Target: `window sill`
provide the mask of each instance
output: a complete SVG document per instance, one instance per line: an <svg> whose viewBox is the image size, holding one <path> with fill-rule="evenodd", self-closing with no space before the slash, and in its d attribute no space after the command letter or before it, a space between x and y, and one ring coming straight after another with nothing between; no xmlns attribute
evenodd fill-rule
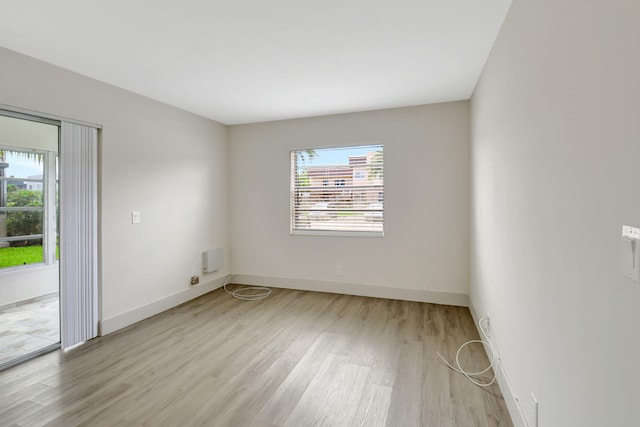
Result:
<svg viewBox="0 0 640 427"><path fill-rule="evenodd" d="M295 230L291 230L290 233L292 235L304 235L323 236L346 237L351 237L380 238L384 237L384 231L340 231L318 230L302 230L299 229Z"/></svg>
<svg viewBox="0 0 640 427"><path fill-rule="evenodd" d="M9 276L28 272L39 271L58 267L58 262L52 264L40 263L36 263L25 265L19 266L7 267L0 269L0 277Z"/></svg>

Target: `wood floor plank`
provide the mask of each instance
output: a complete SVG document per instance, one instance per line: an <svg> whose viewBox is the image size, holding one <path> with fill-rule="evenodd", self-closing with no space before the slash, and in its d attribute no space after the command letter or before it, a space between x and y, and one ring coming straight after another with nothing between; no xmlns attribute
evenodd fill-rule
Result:
<svg viewBox="0 0 640 427"><path fill-rule="evenodd" d="M400 427L410 425L422 425L421 415L422 401L423 363L423 347L421 342L405 339L400 345L400 356L398 361L393 390L389 407L386 424L388 426Z"/></svg>
<svg viewBox="0 0 640 427"><path fill-rule="evenodd" d="M353 417L352 426L373 427L384 426L387 418L389 404L391 400L392 387L384 386L377 384L368 383L364 388L360 397L360 401L357 409Z"/></svg>
<svg viewBox="0 0 640 427"><path fill-rule="evenodd" d="M284 425L288 427L307 426L321 426L352 425L351 421L355 415L362 392L366 384L366 380L370 373L370 368L343 362L344 357L331 354L317 373L294 408Z"/></svg>
<svg viewBox="0 0 640 427"><path fill-rule="evenodd" d="M299 401L318 371L325 365L339 337L336 333L323 333L316 339L307 352L290 372L287 377L273 394L267 397L267 401L261 410L257 415L256 419L263 422L267 422L277 425L283 425Z"/></svg>
<svg viewBox="0 0 640 427"><path fill-rule="evenodd" d="M427 426L431 427L512 426L498 386L481 389L446 367L436 355L436 349L452 359L460 343L478 336L467 308L282 289L274 289L271 297L261 301L238 301L221 289L105 337L97 338L68 353L57 351L0 373L0 419L2 425L48 426L246 426L263 427L306 426ZM464 354L463 361L473 367L488 363L482 346L475 346Z"/></svg>
<svg viewBox="0 0 640 427"><path fill-rule="evenodd" d="M451 397L450 378L451 372L447 369L436 369L433 367L441 367L442 363L436 353L439 350L435 340L431 336L426 338L423 343L423 364L424 380L422 386L422 393L423 399L421 419L423 425L427 426L442 427L450 427L455 426L453 403Z"/></svg>

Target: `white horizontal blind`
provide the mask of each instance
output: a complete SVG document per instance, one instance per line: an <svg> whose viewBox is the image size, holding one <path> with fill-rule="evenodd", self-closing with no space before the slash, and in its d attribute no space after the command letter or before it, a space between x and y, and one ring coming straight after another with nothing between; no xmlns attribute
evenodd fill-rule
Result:
<svg viewBox="0 0 640 427"><path fill-rule="evenodd" d="M383 144L325 149L313 149L295 150L291 152L291 234L358 235L382 236L384 232L384 165Z"/></svg>
<svg viewBox="0 0 640 427"><path fill-rule="evenodd" d="M60 224L60 252L61 332L63 350L98 336L98 283L97 230L97 132L95 128L63 122L61 128L60 157L60 202L61 207Z"/></svg>

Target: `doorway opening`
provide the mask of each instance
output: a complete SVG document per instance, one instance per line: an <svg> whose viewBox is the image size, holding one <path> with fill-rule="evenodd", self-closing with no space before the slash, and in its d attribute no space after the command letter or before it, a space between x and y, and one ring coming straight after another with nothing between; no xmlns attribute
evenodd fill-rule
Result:
<svg viewBox="0 0 640 427"><path fill-rule="evenodd" d="M0 113L0 370L60 347L59 260L59 185L58 158L60 135L60 123L53 120L17 114L13 116Z"/></svg>

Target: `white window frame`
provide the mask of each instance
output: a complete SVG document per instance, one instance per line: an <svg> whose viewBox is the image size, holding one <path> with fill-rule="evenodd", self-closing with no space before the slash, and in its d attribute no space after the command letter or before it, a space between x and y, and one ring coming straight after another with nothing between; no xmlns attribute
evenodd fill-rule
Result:
<svg viewBox="0 0 640 427"><path fill-rule="evenodd" d="M385 145L381 142L373 142L369 143L365 143L341 146L333 147L323 147L301 148L290 150L290 158L290 235L297 235L327 236L346 237L384 237L384 221L385 209L383 204L381 227L381 231L331 230L317 230L298 228L295 227L296 219L296 184L297 180L296 163L296 158L294 158L294 153L310 150L344 149L374 146L380 146L383 151ZM343 186L337 186L334 180L330 180L328 185L334 188ZM384 182L381 187L379 192L384 193ZM384 175L384 161L382 161L383 177ZM344 188L350 188L351 186L345 185ZM324 180L322 185L325 186L324 182L329 180Z"/></svg>

